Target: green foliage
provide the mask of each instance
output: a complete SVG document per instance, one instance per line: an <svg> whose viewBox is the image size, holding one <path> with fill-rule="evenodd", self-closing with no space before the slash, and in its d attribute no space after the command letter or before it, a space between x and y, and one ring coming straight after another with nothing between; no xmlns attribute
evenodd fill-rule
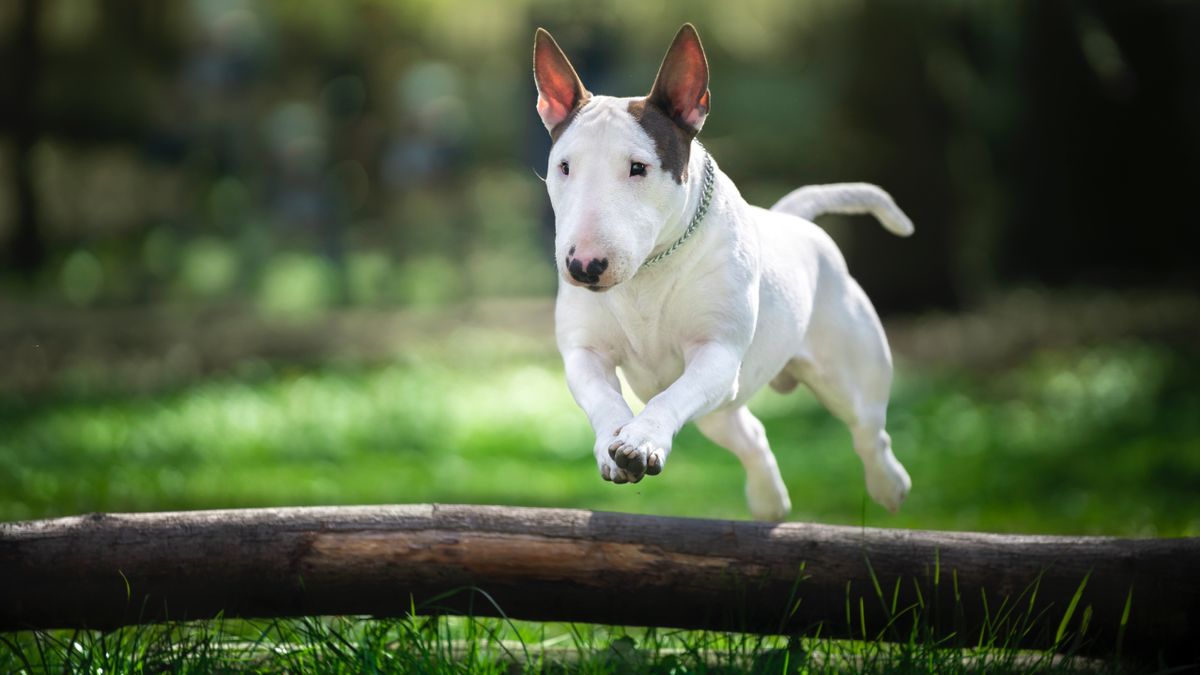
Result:
<svg viewBox="0 0 1200 675"><path fill-rule="evenodd" d="M190 243L184 251L180 272L180 282L186 295L196 298L214 298L228 293L232 288L237 276L239 263L236 251L223 240L212 238L203 238Z"/></svg>
<svg viewBox="0 0 1200 675"><path fill-rule="evenodd" d="M103 287L104 273L101 263L91 252L81 249L70 254L63 263L60 275L62 292L65 297L70 303L80 306L90 304L100 293Z"/></svg>
<svg viewBox="0 0 1200 675"><path fill-rule="evenodd" d="M316 256L300 254L283 254L272 257L263 272L258 298L262 311L268 315L299 317L313 315L333 304L336 299L340 282L335 270L327 261Z"/></svg>

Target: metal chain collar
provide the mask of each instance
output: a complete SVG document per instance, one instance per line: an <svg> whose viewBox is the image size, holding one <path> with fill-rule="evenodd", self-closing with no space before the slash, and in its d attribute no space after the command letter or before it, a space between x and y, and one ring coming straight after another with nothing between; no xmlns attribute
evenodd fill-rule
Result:
<svg viewBox="0 0 1200 675"><path fill-rule="evenodd" d="M715 169L711 155L705 150L705 158L703 190L696 212L689 223L684 233L667 248L658 254L648 259L641 265L641 269L645 269L658 263L672 254L687 240L692 236L705 216L710 205L714 185Z"/></svg>

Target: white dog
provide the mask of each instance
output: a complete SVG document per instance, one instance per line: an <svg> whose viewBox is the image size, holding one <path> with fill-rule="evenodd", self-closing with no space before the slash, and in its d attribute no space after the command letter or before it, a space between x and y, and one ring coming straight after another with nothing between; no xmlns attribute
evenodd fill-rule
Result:
<svg viewBox="0 0 1200 675"><path fill-rule="evenodd" d="M885 423L892 374L891 352L877 315L828 235L809 221L822 213L872 213L895 235L911 235L913 225L880 188L862 183L815 186L795 190L768 210L749 205L696 139L709 109L708 64L696 30L688 23L674 37L648 97L619 98L589 94L551 34L539 28L535 35L534 73L539 95L536 108L553 140L546 183L556 217L556 256L561 276L556 307L556 332L570 390L597 434L594 452L602 478L618 483L635 482L664 470L676 432L692 419L709 439L735 453L747 471L746 493L751 513L760 520L780 520L790 509L790 500L762 426L745 404L765 383L786 392L803 382L852 432L854 448L863 463L868 492L879 504L896 511L911 487L910 477L893 454ZM617 367L646 408L635 417L622 396Z"/></svg>

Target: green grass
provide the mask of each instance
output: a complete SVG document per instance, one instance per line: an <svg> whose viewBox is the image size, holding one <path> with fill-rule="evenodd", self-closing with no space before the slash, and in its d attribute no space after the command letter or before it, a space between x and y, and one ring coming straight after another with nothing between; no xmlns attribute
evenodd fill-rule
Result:
<svg viewBox="0 0 1200 675"><path fill-rule="evenodd" d="M995 643L980 647L948 647L914 632L906 642L855 641L708 632L520 622L500 619L434 616L387 619L324 617L269 621L216 620L199 623L171 623L131 627L107 633L94 631L0 634L0 668L6 672L133 672L510 673L514 672L563 673L880 673L1038 673L1123 672L1119 664L1067 655L1017 650Z"/></svg>
<svg viewBox="0 0 1200 675"><path fill-rule="evenodd" d="M0 520L26 519L92 511L128 511L317 504L451 502L573 507L675 515L746 518L742 470L734 458L688 426L678 437L668 470L637 485L615 486L600 480L590 454L592 439L585 418L571 400L556 360L483 361L456 368L436 358L383 367L327 367L270 371L251 379L227 377L201 381L161 395L64 394L0 401ZM752 405L765 423L793 500L793 519L857 525L1065 534L1160 535L1200 534L1200 373L1193 358L1150 346L1132 344L1063 353L1044 353L1002 373L920 373L901 367L888 423L896 452L913 476L914 490L898 516L865 502L865 488L847 431L804 392L784 396L764 392Z"/></svg>
<svg viewBox="0 0 1200 675"><path fill-rule="evenodd" d="M57 388L35 396L0 393L0 521L94 512L323 504L447 502L573 507L675 515L747 519L739 463L689 427L680 434L666 472L636 485L615 486L600 480L590 455L591 436L584 417L569 396L556 358L501 348L486 354L425 345L394 365L255 366L251 374L216 376L148 394L110 384ZM1129 341L1097 347L1037 352L1005 371L923 371L900 364L889 427L897 453L914 478L914 491L899 515L890 515L867 500L847 431L806 394L761 394L753 406L766 425L794 503L793 519L856 525L1036 533L1150 536L1200 535L1200 355ZM1080 662L1018 652L1000 636L978 649L947 646L917 633L904 642L800 640L728 634L513 622L481 618L379 619L344 617L264 622L226 621L132 627L113 632L0 633L0 671L511 672L512 668L556 672L785 672L828 672L1017 672L1079 669ZM1080 617L1046 617L1064 628Z"/></svg>

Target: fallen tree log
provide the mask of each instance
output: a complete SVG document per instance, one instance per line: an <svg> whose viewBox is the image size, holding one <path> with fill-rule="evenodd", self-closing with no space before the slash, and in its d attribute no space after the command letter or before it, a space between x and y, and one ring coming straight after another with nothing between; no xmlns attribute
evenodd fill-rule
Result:
<svg viewBox="0 0 1200 675"><path fill-rule="evenodd" d="M1065 649L1190 663L1200 652L1200 538L1155 539L1025 536L686 519L584 511L483 506L411 505L92 515L0 525L0 631L60 627L108 628L139 622L230 617L275 617L340 614L386 616L445 612L527 619L812 635L839 638L907 640L914 629L919 637L970 646L989 639L1028 647Z"/></svg>

